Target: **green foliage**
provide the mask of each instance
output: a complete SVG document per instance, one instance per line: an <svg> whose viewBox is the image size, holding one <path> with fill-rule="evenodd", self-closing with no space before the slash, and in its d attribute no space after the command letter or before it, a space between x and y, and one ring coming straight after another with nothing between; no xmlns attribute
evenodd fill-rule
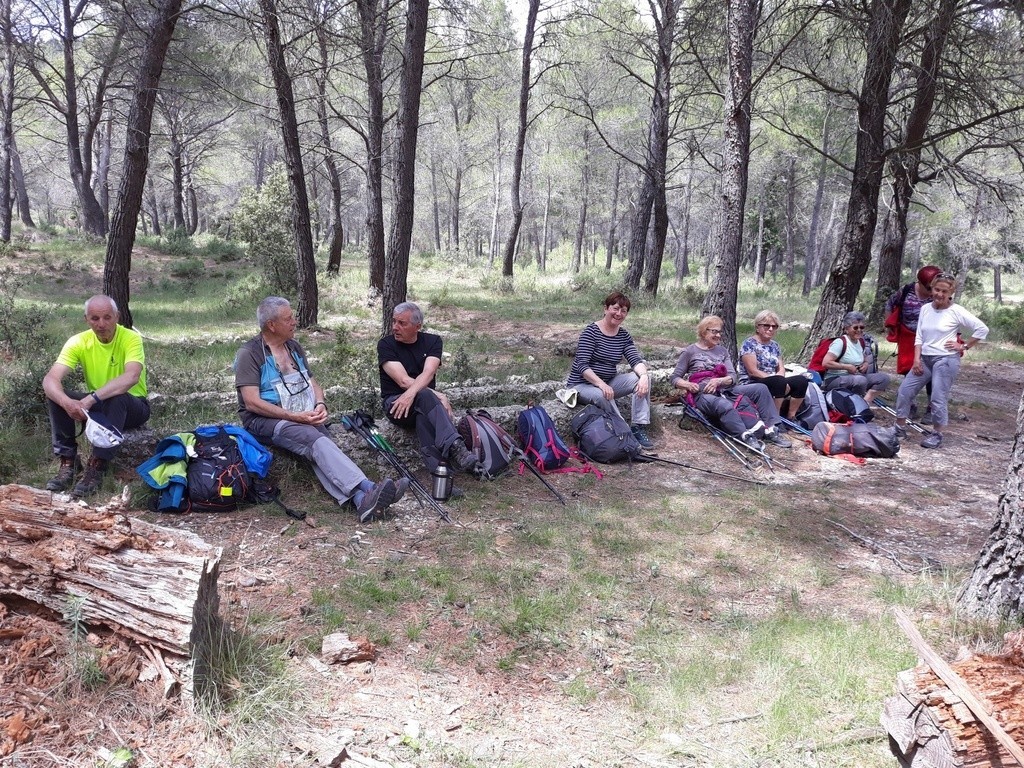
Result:
<svg viewBox="0 0 1024 768"><path fill-rule="evenodd" d="M234 224L239 237L248 243L248 254L252 262L260 271L272 291L286 296L294 293L297 280L297 269L295 261L295 245L290 216L291 198L286 175L283 166L278 165L273 168L265 184L260 189L248 189L244 191L234 215Z"/></svg>
<svg viewBox="0 0 1024 768"><path fill-rule="evenodd" d="M460 344L456 349L451 362L451 375L454 381L460 382L475 378L479 375L465 346Z"/></svg>
<svg viewBox="0 0 1024 768"><path fill-rule="evenodd" d="M336 330L335 342L326 359L330 371L323 375L317 374L318 381L329 375L332 386L337 385L341 391L337 395L332 388L332 407L355 408L366 410L372 413L378 399L378 386L379 382L377 365L376 346L374 342L355 338L347 327L343 325Z"/></svg>
<svg viewBox="0 0 1024 768"><path fill-rule="evenodd" d="M199 258L192 257L179 260L170 266L170 274L174 277L188 281L195 281L202 277L205 272L205 268L204 263Z"/></svg>
<svg viewBox="0 0 1024 768"><path fill-rule="evenodd" d="M18 302L17 295L26 285L28 278L19 275L10 267L0 268L0 353L19 358L38 354L40 349L45 347L45 331L47 315L42 307L25 305Z"/></svg>
<svg viewBox="0 0 1024 768"><path fill-rule="evenodd" d="M231 262L238 261L244 258L245 252L244 248L236 242L230 240L226 240L216 236L209 236L201 248L201 252L203 256L218 262Z"/></svg>
<svg viewBox="0 0 1024 768"><path fill-rule="evenodd" d="M999 307L992 313L989 321L992 327L1005 339L1019 345L1024 345L1024 303L1010 307Z"/></svg>
<svg viewBox="0 0 1024 768"><path fill-rule="evenodd" d="M87 630L84 619L84 609L87 598L69 594L64 603L63 616L68 623L70 632L69 657L71 664L71 678L68 682L69 691L78 686L87 690L95 690L108 681L107 677L100 665L99 653L86 642Z"/></svg>

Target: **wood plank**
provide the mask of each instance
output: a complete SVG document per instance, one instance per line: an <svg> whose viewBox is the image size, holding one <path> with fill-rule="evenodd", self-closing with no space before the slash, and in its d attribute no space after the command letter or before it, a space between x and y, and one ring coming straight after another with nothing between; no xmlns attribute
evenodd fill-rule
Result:
<svg viewBox="0 0 1024 768"><path fill-rule="evenodd" d="M896 607L894 611L897 623L906 635L920 656L952 691L967 705L971 712L1012 756L1020 766L1024 766L1024 751L991 714L985 704L971 689L967 684L931 647L924 639L912 621L900 608Z"/></svg>

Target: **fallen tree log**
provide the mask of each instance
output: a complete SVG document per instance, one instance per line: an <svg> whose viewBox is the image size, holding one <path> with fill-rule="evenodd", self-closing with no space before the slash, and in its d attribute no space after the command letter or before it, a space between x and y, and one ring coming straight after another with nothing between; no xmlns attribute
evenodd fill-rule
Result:
<svg viewBox="0 0 1024 768"><path fill-rule="evenodd" d="M209 545L194 534L154 525L125 515L118 500L105 507L92 508L46 491L19 485L0 486L0 599L18 598L42 606L59 615L66 613L70 597L82 598L79 619L87 625L107 627L176 655L188 656L202 652L218 622L219 602L217 586L221 549Z"/></svg>
<svg viewBox="0 0 1024 768"><path fill-rule="evenodd" d="M885 700L881 722L889 734L890 747L902 768L970 768L1018 766L1019 745L1024 734L1024 702L1019 694L1024 684L1024 630L1007 634L1003 653L996 655L978 655L948 664L936 663L940 671L927 662L898 674L898 694Z"/></svg>

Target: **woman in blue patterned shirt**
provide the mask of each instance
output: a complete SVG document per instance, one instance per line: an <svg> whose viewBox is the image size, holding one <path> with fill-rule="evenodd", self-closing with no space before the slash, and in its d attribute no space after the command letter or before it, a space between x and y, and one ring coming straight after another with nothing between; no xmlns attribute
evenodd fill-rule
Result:
<svg viewBox="0 0 1024 768"><path fill-rule="evenodd" d="M762 310L755 318L755 334L744 341L740 349L741 371L744 382L761 383L767 386L773 397L777 408L781 412L785 398L789 398L788 412L783 415L789 420L794 421L804 400L809 380L801 374L787 375L783 362L781 348L774 336L780 326L780 320L777 314L770 310Z"/></svg>

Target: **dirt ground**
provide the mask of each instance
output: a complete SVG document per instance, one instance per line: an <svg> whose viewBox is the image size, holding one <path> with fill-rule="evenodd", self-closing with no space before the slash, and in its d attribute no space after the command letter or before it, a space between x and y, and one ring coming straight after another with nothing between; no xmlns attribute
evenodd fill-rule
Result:
<svg viewBox="0 0 1024 768"><path fill-rule="evenodd" d="M429 766L415 745L433 744L433 764L495 766L672 766L700 764L671 753L672 734L639 739L645 723L617 695L616 678L629 663L627 643L606 639L550 652L539 662L500 672L497 660L507 655L511 641L492 635L481 640L473 664L458 666L431 651L474 625L468 608L453 620L428 621L416 641L400 636L372 662L328 666L302 646L304 608L315 585L328 585L352 562L432 560L443 543L434 514L406 500L393 518L373 531L353 524L346 539L321 527L289 526L283 518L248 513L155 520L194 531L225 551L220 582L222 609L228 615L274 614L274 634L292 648L291 673L304 684L308 715L281 738L278 765L313 765L318 748L348 746L341 765ZM992 521L1014 435L1015 416L1024 381L1024 366L1007 363L965 364L954 392L955 418L942 451L924 451L912 433L896 460L871 460L864 467L817 456L805 445L774 453L787 463L768 479L808 502L802 534L829 540L837 566L891 573L965 564L980 549ZM147 663L129 643L108 634L91 634L87 641L102 649L107 677L124 682L101 696L68 687L66 622L31 612L26 605L0 604L0 765L106 765L116 744L129 745L139 766L181 767L250 764L225 752L224 739L214 737L216 724L192 714L188 695L164 700L158 680L147 679ZM643 466L644 492L694 491L715 496L724 488L743 490L741 484L663 465ZM664 418L657 448L661 456L724 469L705 436ZM567 701L563 685L580 667L592 666L601 654L609 686L584 707ZM516 523L509 515L458 506L457 521L494 530L498 546ZM523 482L502 490L531 504ZM570 492L577 478L551 476L555 486ZM616 466L605 483L632 471ZM825 591L805 599L832 600ZM626 626L639 618L627 615L618 618Z"/></svg>

